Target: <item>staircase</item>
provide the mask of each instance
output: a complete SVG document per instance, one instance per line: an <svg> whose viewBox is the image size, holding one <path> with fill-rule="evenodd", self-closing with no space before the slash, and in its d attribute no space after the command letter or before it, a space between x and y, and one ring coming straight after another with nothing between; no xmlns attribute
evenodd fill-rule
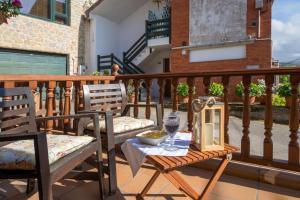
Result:
<svg viewBox="0 0 300 200"><path fill-rule="evenodd" d="M98 71L106 69L111 69L112 64L118 64L120 67L120 72L123 74L142 74L145 72L138 67L138 66L155 51L155 47L149 45L149 41L152 41L156 39L163 38L170 38L170 30L171 32L170 23L170 18L165 18L167 19L163 19L152 21L146 21L146 26L145 34L142 35L127 51L123 53L123 61L117 57L113 54L101 56L99 54L97 60L98 66ZM170 43L170 41L167 42Z"/></svg>
<svg viewBox="0 0 300 200"><path fill-rule="evenodd" d="M114 64L115 64L119 65L121 74L143 74L144 72L138 67L132 63L130 63L126 65L116 56L112 53L113 54L102 56L98 55L97 59L98 67L98 71L103 71L101 70L109 69L109 71Z"/></svg>

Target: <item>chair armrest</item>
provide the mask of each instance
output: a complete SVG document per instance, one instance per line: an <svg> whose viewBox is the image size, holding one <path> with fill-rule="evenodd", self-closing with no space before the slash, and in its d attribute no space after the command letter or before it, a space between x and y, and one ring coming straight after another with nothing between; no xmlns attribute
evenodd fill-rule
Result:
<svg viewBox="0 0 300 200"><path fill-rule="evenodd" d="M104 115L108 112L111 112L109 111L95 111L89 110L91 111L87 110L81 110L83 111L78 111L79 114L93 114Z"/></svg>
<svg viewBox="0 0 300 200"><path fill-rule="evenodd" d="M155 107L160 104L156 103L144 104L141 104L137 103L139 104L129 103L125 106L128 107L126 106L131 107L145 107L149 106L151 107Z"/></svg>
<svg viewBox="0 0 300 200"><path fill-rule="evenodd" d="M0 142L12 141L27 140L34 140L38 138L38 136L42 133L40 132L37 132L33 133L26 133L10 134L0 134Z"/></svg>
<svg viewBox="0 0 300 200"><path fill-rule="evenodd" d="M82 110L84 111L79 111L79 113L84 113L95 114L104 115L105 125L107 137L109 138L107 146L108 150L110 150L114 148L115 146L114 134L113 121L113 112L111 111L104 111ZM82 121L80 125L79 126L83 129L86 127L87 123L91 122L90 121L90 120L86 121ZM100 134L99 119L97 124L98 128L97 135L98 133L100 137ZM83 130L80 131L83 132ZM94 123L95 125L95 120Z"/></svg>
<svg viewBox="0 0 300 200"><path fill-rule="evenodd" d="M94 116L98 114L96 113L83 113L81 114L67 115L55 116L39 117L36 118L36 121L44 121L53 120L68 119L79 119L85 117L89 117L91 118L96 117Z"/></svg>

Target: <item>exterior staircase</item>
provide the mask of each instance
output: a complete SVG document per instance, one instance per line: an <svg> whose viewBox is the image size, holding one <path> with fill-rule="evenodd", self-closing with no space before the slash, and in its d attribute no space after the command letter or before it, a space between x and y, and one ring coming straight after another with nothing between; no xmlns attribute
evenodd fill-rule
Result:
<svg viewBox="0 0 300 200"><path fill-rule="evenodd" d="M98 71L107 69L111 69L111 65L118 64L120 67L120 72L124 74L142 74L145 72L138 67L143 61L144 61L152 55L154 51L157 51L154 44L149 45L150 42L160 38L170 38L170 18L165 18L167 19L163 19L152 21L146 21L146 26L145 34L142 35L127 51L123 53L123 60L120 59L112 53L113 54L101 56L99 54L97 58L98 67ZM169 42L171 40L168 40L168 44Z"/></svg>

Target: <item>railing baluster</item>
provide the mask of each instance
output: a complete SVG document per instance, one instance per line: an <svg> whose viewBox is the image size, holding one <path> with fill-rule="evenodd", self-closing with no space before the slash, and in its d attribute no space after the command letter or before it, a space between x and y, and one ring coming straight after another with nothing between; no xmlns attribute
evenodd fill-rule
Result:
<svg viewBox="0 0 300 200"><path fill-rule="evenodd" d="M187 115L188 121L188 130L191 131L193 130L193 113L192 104L194 93L194 89L195 79L193 78L188 78L187 81L189 88L189 92L188 109Z"/></svg>
<svg viewBox="0 0 300 200"><path fill-rule="evenodd" d="M228 134L229 128L228 129L229 121L229 105L228 96L229 80L229 76L223 76L222 79L222 83L224 87L224 92L223 90L224 96L223 95L224 109L224 133L225 137L224 138L226 143L229 144L230 141L229 136L229 132Z"/></svg>
<svg viewBox="0 0 300 200"><path fill-rule="evenodd" d="M72 82L70 81L66 81L65 86L65 93L64 110L64 115L69 115L70 113L70 102L71 104L70 97L70 93L72 85ZM65 119L64 122L64 126L65 130L70 128L70 121L69 119Z"/></svg>
<svg viewBox="0 0 300 200"><path fill-rule="evenodd" d="M149 104L151 103L151 89L152 81L151 79L147 79L146 82L146 92L147 92L146 96L147 94L146 99L146 104ZM151 113L151 107L148 105L146 107L146 118L149 119L150 119Z"/></svg>
<svg viewBox="0 0 300 200"><path fill-rule="evenodd" d="M56 114L56 95L57 83L55 83L54 94L53 105L53 109Z"/></svg>
<svg viewBox="0 0 300 200"><path fill-rule="evenodd" d="M75 92L74 97L74 112L77 113L78 113L79 107L79 94L80 86L80 82L76 81L74 83L74 94Z"/></svg>
<svg viewBox="0 0 300 200"><path fill-rule="evenodd" d="M173 103L173 107L172 105L173 111L178 111L178 98L177 91L178 81L178 77L177 79L176 77L172 79L173 95L172 93Z"/></svg>
<svg viewBox="0 0 300 200"><path fill-rule="evenodd" d="M243 134L241 144L241 156L244 158L248 158L250 154L250 142L249 135L250 117L250 101L249 103L250 98L249 96L250 90L251 76L243 76L244 94L244 98L243 117Z"/></svg>
<svg viewBox="0 0 300 200"><path fill-rule="evenodd" d="M47 112L46 116L53 116L53 104L54 98L55 94L54 96L54 92L56 85L56 81L49 81L47 85L48 85L47 92L47 102L46 106L47 108ZM48 120L47 123L46 131L48 132L52 132L51 131L53 127L53 120Z"/></svg>
<svg viewBox="0 0 300 200"><path fill-rule="evenodd" d="M292 100L290 101L292 101L290 109L290 138L288 156L288 163L292 165L296 165L299 166L299 147L298 138L299 120L299 114L298 95L298 87L300 80L300 75L291 75L291 91L292 97L291 95Z"/></svg>
<svg viewBox="0 0 300 200"><path fill-rule="evenodd" d="M203 83L205 87L205 91L204 89L205 95L209 96L207 95L209 95L209 90L211 79L211 77L209 77L205 76L203 79Z"/></svg>
<svg viewBox="0 0 300 200"><path fill-rule="evenodd" d="M41 110L43 107L43 90L44 82L39 82L38 85L39 99L39 109Z"/></svg>
<svg viewBox="0 0 300 200"><path fill-rule="evenodd" d="M65 85L64 82L62 82L62 81L58 83L59 87L59 114L62 115L64 114L64 93L63 95ZM62 130L64 126L63 121L64 120L58 120L58 128Z"/></svg>
<svg viewBox="0 0 300 200"><path fill-rule="evenodd" d="M36 111L38 106L38 102L36 102L36 94L38 85L37 87L37 81L29 81L29 87L31 90L34 98L35 106Z"/></svg>
<svg viewBox="0 0 300 200"><path fill-rule="evenodd" d="M86 85L86 81L80 81L79 88L79 110L83 110L84 108L84 98L83 85Z"/></svg>
<svg viewBox="0 0 300 200"><path fill-rule="evenodd" d="M162 118L164 115L164 103L165 87L165 83L166 83L164 79L158 79L159 91L159 102L161 106L162 114Z"/></svg>
<svg viewBox="0 0 300 200"><path fill-rule="evenodd" d="M138 104L139 92L140 81L139 79L135 79L134 82L135 97L134 104ZM136 105L134 108L134 117L136 118L138 117L139 109Z"/></svg>
<svg viewBox="0 0 300 200"><path fill-rule="evenodd" d="M63 94L64 88L65 87L64 82L59 82L59 111L60 115L63 115L64 105L64 98Z"/></svg>
<svg viewBox="0 0 300 200"><path fill-rule="evenodd" d="M265 134L264 144L264 148L263 155L265 160L273 161L273 149L272 132L273 121L272 110L272 89L274 81L274 76L272 75L267 75L265 79L266 89L265 94L266 92L265 103L266 101L265 108L265 118L264 123L265 127L265 131L264 136Z"/></svg>

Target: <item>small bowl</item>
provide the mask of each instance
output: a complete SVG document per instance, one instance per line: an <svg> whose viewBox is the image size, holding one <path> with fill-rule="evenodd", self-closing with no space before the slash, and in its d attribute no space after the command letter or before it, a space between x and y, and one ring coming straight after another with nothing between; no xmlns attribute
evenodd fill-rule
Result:
<svg viewBox="0 0 300 200"><path fill-rule="evenodd" d="M142 143L154 146L157 146L158 145L167 139L168 135L165 133L163 133L161 137L157 138L153 138L147 137L145 135L150 133L153 132L160 132L158 131L148 131L141 133L135 136L140 140L141 144Z"/></svg>

